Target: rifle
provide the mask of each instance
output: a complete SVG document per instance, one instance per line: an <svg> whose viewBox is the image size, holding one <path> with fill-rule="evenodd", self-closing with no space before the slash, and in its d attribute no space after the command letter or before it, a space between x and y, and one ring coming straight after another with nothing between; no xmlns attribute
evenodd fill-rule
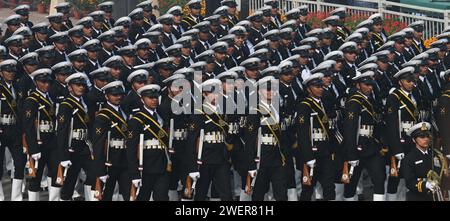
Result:
<svg viewBox="0 0 450 221"><path fill-rule="evenodd" d="M202 163L202 159L201 161L203 149L204 133L204 129L201 129L200 132L199 142L198 145L197 162L198 165L201 165Z"/></svg>
<svg viewBox="0 0 450 221"><path fill-rule="evenodd" d="M61 185L61 186L64 185L64 180L66 179L67 173L67 169L68 168L64 167L64 171L63 172L63 167L60 163L58 166L58 171L56 173L56 184Z"/></svg>
<svg viewBox="0 0 450 221"><path fill-rule="evenodd" d="M144 135L142 132L139 136L138 153L138 158L139 164L138 168L140 175L141 179L142 178L143 168L144 167L143 162L144 143ZM130 201L136 201L138 195L140 190L140 184L137 188L132 182L131 186L130 197ZM143 130L144 131L146 130L151 126L147 125L146 125Z"/></svg>
<svg viewBox="0 0 450 221"><path fill-rule="evenodd" d="M396 160L395 156L391 156L391 163L390 168L391 166L390 172L390 176L393 177L398 177L398 171L397 167Z"/></svg>
<svg viewBox="0 0 450 221"><path fill-rule="evenodd" d="M26 143L25 133L24 135L23 133L22 138L23 149L25 149L28 156L28 170L29 176L33 178L36 177L37 169L37 167L35 165L35 161L31 156L29 153L29 146L27 142Z"/></svg>
<svg viewBox="0 0 450 221"><path fill-rule="evenodd" d="M350 182L349 174L348 161L345 161L344 163L343 172L341 180L344 184L349 184Z"/></svg>
<svg viewBox="0 0 450 221"><path fill-rule="evenodd" d="M257 155L255 160L256 164L256 170L258 171L260 167L261 153L262 135L262 130L261 126L258 130L257 141ZM249 195L250 195L252 191L254 188L258 172L257 172L253 178L252 178L250 174L247 174L246 180L245 193Z"/></svg>
<svg viewBox="0 0 450 221"><path fill-rule="evenodd" d="M104 188L105 184L102 184L102 181L97 176L95 186L94 198L98 199L100 202L103 198L103 196Z"/></svg>
<svg viewBox="0 0 450 221"><path fill-rule="evenodd" d="M174 132L174 119L172 119L174 118L170 119L169 138L169 153L173 154L174 153L175 153L173 146Z"/></svg>
<svg viewBox="0 0 450 221"><path fill-rule="evenodd" d="M309 170L307 165L308 164L304 163L303 168L303 173L302 184L307 186L311 186L312 184L312 175L309 174ZM311 167L311 171L313 171L312 169Z"/></svg>

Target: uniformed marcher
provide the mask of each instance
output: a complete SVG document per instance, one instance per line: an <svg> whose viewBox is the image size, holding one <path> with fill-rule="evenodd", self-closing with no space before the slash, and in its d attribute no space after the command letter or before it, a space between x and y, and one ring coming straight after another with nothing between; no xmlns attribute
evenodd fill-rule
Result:
<svg viewBox="0 0 450 221"><path fill-rule="evenodd" d="M450 138L445 134L449 134L449 127L447 126L450 122L449 114L450 108L450 69L441 74L444 83L443 88L443 92L438 100L437 106L435 114L435 118L442 140L442 151L445 156L450 160Z"/></svg>
<svg viewBox="0 0 450 221"><path fill-rule="evenodd" d="M82 168L87 176L84 185L86 201L92 201L91 185L94 185L94 177L92 173L93 159L92 145L88 131L90 123L88 113L88 108L83 97L87 89L87 85L88 77L83 73L75 73L66 78L66 82L68 86L70 94L61 104L57 116L58 123L57 132L58 162L59 163L57 173L59 184L62 185L61 194L61 200L71 200L78 177ZM60 176L62 172L62 177Z"/></svg>
<svg viewBox="0 0 450 221"><path fill-rule="evenodd" d="M323 200L335 200L335 188L334 181L335 175L332 166L331 146L329 144L330 137L328 118L321 101L323 93L323 73L315 73L302 82L307 89L309 96L299 104L297 111L297 116L295 121L297 129L297 139L300 150L300 157L296 158L297 164L303 165L303 168L296 168L303 171L302 178L302 192L300 198L301 201L310 201L313 193L313 189L316 185L318 180L323 188Z"/></svg>
<svg viewBox="0 0 450 221"><path fill-rule="evenodd" d="M152 1L148 0L149 1L144 1L135 6L143 9L144 13L144 27L147 31L149 27L150 27L157 24L157 20L155 15L153 14L153 10Z"/></svg>
<svg viewBox="0 0 450 221"><path fill-rule="evenodd" d="M116 54L114 50L115 50L115 38L114 40L115 32L111 30L103 33L98 37L102 46L102 51L101 49L98 53L98 59L100 64L102 64L107 60Z"/></svg>
<svg viewBox="0 0 450 221"><path fill-rule="evenodd" d="M355 63L357 56L357 44L354 42L346 42L338 49L343 52L344 57L345 61L343 65L343 67L340 73L341 75L344 79L346 83L346 85L351 85L351 79L356 76L357 72L357 68Z"/></svg>
<svg viewBox="0 0 450 221"><path fill-rule="evenodd" d="M371 43L376 52L385 42L387 42L387 35L384 30L383 27L383 22L382 15L378 13L377 13L370 16L369 19L373 21L371 28L371 35L372 35L371 39Z"/></svg>
<svg viewBox="0 0 450 221"><path fill-rule="evenodd" d="M263 14L261 11L257 11L252 15L248 16L247 19L248 20L251 22L251 28L249 32L248 39L251 43L252 45L256 45L257 44L261 41L263 40L262 27L261 23L262 21Z"/></svg>
<svg viewBox="0 0 450 221"><path fill-rule="evenodd" d="M125 94L125 89L122 82L118 81L112 81L102 88L106 98L106 103L98 113L93 123L93 127L92 138L94 158L94 163L93 172L96 178L96 186L100 186L100 189L96 188L95 196L98 200L111 201L117 181L119 185L119 190L124 200L128 201L130 189L131 181L128 171L127 150L126 141L128 133L127 116L122 110L120 106L122 100Z"/></svg>
<svg viewBox="0 0 450 221"><path fill-rule="evenodd" d="M25 5L20 5L13 9L13 11L17 14L21 16L21 20L23 25L30 28L34 25L33 24L30 20L29 22L30 7L31 6L27 5L23 4Z"/></svg>
<svg viewBox="0 0 450 221"><path fill-rule="evenodd" d="M151 84L140 88L138 92L143 104L142 109L135 114L128 122L128 138L126 143L127 149L128 168L131 176L133 189L140 189L135 199L130 200L149 201L152 195L153 201L168 201L169 177L172 167L168 150L168 141L169 137L166 131L162 127L164 123L162 118L158 112L160 89L159 85ZM131 193L132 197L138 191Z"/></svg>
<svg viewBox="0 0 450 221"><path fill-rule="evenodd" d="M121 78L121 72L123 65L123 60L121 56L112 56L112 57L105 61L103 64L104 67L107 67L111 69L110 72L112 78L116 80L120 80Z"/></svg>
<svg viewBox="0 0 450 221"><path fill-rule="evenodd" d="M289 201L298 201L295 176L295 165L293 159L298 152L298 144L295 138L296 135L294 126L295 110L297 103L298 96L292 86L294 78L293 71L293 67L294 65L292 61L282 61L279 66L279 85L280 107L279 113L281 134L280 139L280 144L283 149L286 156L286 185Z"/></svg>
<svg viewBox="0 0 450 221"><path fill-rule="evenodd" d="M50 24L50 26L48 32L48 36L51 36L59 32L67 31L68 30L66 26L63 25L63 19L64 15L61 13L57 13L55 14L49 15L46 17L48 20ZM51 44L52 42L50 41L47 43Z"/></svg>
<svg viewBox="0 0 450 221"><path fill-rule="evenodd" d="M110 1L106 1L104 2L99 4L98 6L99 10L100 10L105 12L104 16L104 20L103 22L105 31L106 30L108 30L112 28L115 22L115 19L112 17L113 11L114 2Z"/></svg>
<svg viewBox="0 0 450 221"><path fill-rule="evenodd" d="M279 2L274 0L264 0L264 4L272 7L271 14L271 19L272 21L276 26L278 29L283 23L283 22L281 18L281 15L279 11Z"/></svg>
<svg viewBox="0 0 450 221"><path fill-rule="evenodd" d="M105 13L106 12L98 10L93 12L92 12L88 15L93 18L92 27L93 33L92 37L95 38L96 38L105 31L109 30L107 29L109 28L105 27L104 21L104 17Z"/></svg>
<svg viewBox="0 0 450 221"><path fill-rule="evenodd" d="M42 22L37 24L36 24L30 29L32 29L34 38L33 39L31 43L29 48L30 52L33 52L40 48L49 45L47 44L48 36L48 28L49 24L46 22Z"/></svg>
<svg viewBox="0 0 450 221"><path fill-rule="evenodd" d="M248 155L248 176L255 180L252 187L253 179L250 184L253 201L260 201L264 200L264 196L268 191L271 184L275 200L280 201L285 201L288 199L287 194L287 177L285 148L281 142L281 133L279 109L274 107L278 106L279 99L275 93L279 84L273 76L267 76L258 81L258 93L260 100L257 104L252 105L251 110L257 113L247 116L247 125L245 131L245 148ZM246 181L247 190L249 185Z"/></svg>
<svg viewBox="0 0 450 221"><path fill-rule="evenodd" d="M70 41L68 41L66 50L68 54L78 49L81 49L83 44L86 42L83 36L83 27L85 26L80 25L76 25L76 26L71 28L68 32L68 36L70 37Z"/></svg>
<svg viewBox="0 0 450 221"><path fill-rule="evenodd" d="M142 106L142 102L140 102L140 95L136 92L146 84L149 73L145 70L137 70L133 72L127 77L127 81L130 85L131 89L125 97L121 103L122 108L127 115L129 116L133 115L140 110Z"/></svg>
<svg viewBox="0 0 450 221"><path fill-rule="evenodd" d="M443 160L448 160L444 157L439 157L440 152L435 149L431 146L432 140L431 124L427 122L421 122L411 127L407 132L407 135L413 140L411 151L404 157L401 171L405 179L405 184L408 189L406 196L406 201L439 201L444 199L438 199L437 194L442 194L440 187L440 176Z"/></svg>
<svg viewBox="0 0 450 221"><path fill-rule="evenodd" d="M25 99L22 108L22 112L21 116L23 116L22 123L23 132L22 137L22 145L26 148L28 157L30 174L32 174L29 182L28 195L29 201L39 201L40 197L42 175L45 167L48 169L47 175L51 180L51 188L49 188L49 199L53 201L59 199L59 189L56 183L57 149L55 143L56 138L55 133L55 107L53 102L50 98L48 94L50 83L52 81L50 69L39 69L30 74L37 88Z"/></svg>
<svg viewBox="0 0 450 221"><path fill-rule="evenodd" d="M356 76L352 79L356 84L357 91L350 95L346 103L346 108L344 130L344 144L346 151L344 166L347 170L342 171L342 180L345 184L344 195L346 201L352 201L356 200L356 189L363 169L367 169L374 185L373 201L384 201L385 195L384 185L385 183L385 162L380 152L381 148L380 138L374 133L377 128L379 119L373 104L368 97L372 94L373 87L375 83L373 71L368 71Z"/></svg>
<svg viewBox="0 0 450 221"><path fill-rule="evenodd" d="M142 38L142 36L146 31L144 28L143 23L144 25L144 20L143 22L144 17L143 13L144 13L142 8L138 8L134 10L128 15L131 18L132 22L129 33L129 37L130 39L132 44L133 44L138 40Z"/></svg>
<svg viewBox="0 0 450 221"><path fill-rule="evenodd" d="M98 57L99 53L102 49L101 45L99 40L95 39L93 39L83 44L81 48L86 50L87 52L87 57L88 59L86 63L85 72L90 74L91 72L100 68L101 67L101 63L99 61Z"/></svg>
<svg viewBox="0 0 450 221"><path fill-rule="evenodd" d="M7 26L7 28L3 36L0 41L1 44L4 44L6 39L10 38L17 29L20 28L21 24L21 16L16 14L8 17L3 21Z"/></svg>
<svg viewBox="0 0 450 221"><path fill-rule="evenodd" d="M102 109L106 103L106 100L102 88L112 80L111 73L110 75L111 69L107 67L104 67L90 72L89 77L93 85L93 87L86 94L84 98L86 99L86 103L88 107L88 115L91 122L94 122L95 116L97 115L98 111Z"/></svg>
<svg viewBox="0 0 450 221"><path fill-rule="evenodd" d="M414 29L413 48L415 55L417 55L425 51L426 49L423 40L424 21L417 21L408 25L408 27L410 27Z"/></svg>
<svg viewBox="0 0 450 221"><path fill-rule="evenodd" d="M67 77L71 74L72 74L72 64L69 62L65 61L54 65L52 68L52 74L54 75L55 79L55 80L50 87L49 92L50 97L55 103L56 113L58 113L58 110L60 105L63 101L69 94L69 91L67 87L67 83L65 81Z"/></svg>
<svg viewBox="0 0 450 221"><path fill-rule="evenodd" d="M192 29L192 27L199 23L203 21L203 17L200 15L201 7L201 1L199 0L190 0L186 5L188 6L189 10L189 15L188 15L184 17L181 24L184 30L188 30Z"/></svg>
<svg viewBox="0 0 450 221"><path fill-rule="evenodd" d="M60 2L62 3L58 3L55 7L57 13L62 13L63 15L63 25L66 26L67 29L71 29L73 26L73 25L70 19L70 11L72 6L71 5L69 2Z"/></svg>
<svg viewBox="0 0 450 221"><path fill-rule="evenodd" d="M232 150L233 145L226 143L226 123L222 117L223 110L218 105L218 98L221 91L221 81L217 79L210 79L205 81L201 85L201 89L204 99L201 109L196 109L190 120L188 128L188 134L187 149L186 162L188 162L188 168L189 175L193 182L198 182L196 186L195 201L205 201L210 185L212 184L219 197L223 201L232 201L230 173L230 165L228 159L228 152Z"/></svg>
<svg viewBox="0 0 450 221"><path fill-rule="evenodd" d="M227 6L228 8L228 19L230 27L232 27L236 25L239 21L239 19L237 15L237 6L238 6L235 0L222 0L221 3L222 6Z"/></svg>
<svg viewBox="0 0 450 221"><path fill-rule="evenodd" d="M159 111L164 123L163 128L168 132L169 138L168 149L172 160L173 170L170 175L169 188L169 201L178 201L179 197L177 191L180 180L184 186L188 172L186 169L186 164L183 160L186 153L187 128L188 112L185 111L185 106L183 98L183 86L189 81L185 80L185 75L189 75L194 73L194 69L188 68L182 68L174 73L172 76L163 81L166 85L166 93L163 94L161 98L161 103L159 107Z"/></svg>
<svg viewBox="0 0 450 221"><path fill-rule="evenodd" d="M0 86L0 135L1 139L0 148L0 164L3 168L5 150L7 146L12 156L14 165L14 173L12 181L11 194L11 201L22 201L22 187L24 176L24 172L26 160L27 159L21 147L21 141L20 137L21 127L19 119L18 99L19 97L17 93L18 89L14 81L15 75L17 72L17 61L11 59L0 62L0 71L1 75ZM0 200L4 200L3 188L0 183ZM3 169L0 173L1 178L3 174Z"/></svg>
<svg viewBox="0 0 450 221"><path fill-rule="evenodd" d="M53 60L54 64L69 60L68 59L68 55L66 52L67 47L68 49L68 44L70 41L69 37L68 36L68 32L64 31L66 32L62 32L56 33L50 37L51 43L52 41L54 46L55 51L55 55Z"/></svg>
<svg viewBox="0 0 450 221"><path fill-rule="evenodd" d="M38 67L39 62L38 59L38 54L34 52L33 52L26 55L19 59L20 64L22 70L22 74L17 83L17 92L19 104L30 94L31 90L34 90L35 84L34 86L33 80L30 76Z"/></svg>
<svg viewBox="0 0 450 221"><path fill-rule="evenodd" d="M23 56L22 48L22 44L23 36L21 35L12 35L12 36L5 40L4 43L4 44L7 48L9 52L8 57L8 59L13 59L17 61L18 61L21 56Z"/></svg>
<svg viewBox="0 0 450 221"><path fill-rule="evenodd" d="M415 86L416 79L414 67L405 67L394 76L398 83L398 88L388 95L386 104L387 112L386 121L388 148L389 146L389 157L390 167L387 190L386 201L394 201L399 199L397 193L402 191L402 189L398 190L401 174L397 173L401 166L401 160L410 152L412 145L412 140L406 136L406 132L419 121L419 110L417 107L417 94L413 94L413 90Z"/></svg>

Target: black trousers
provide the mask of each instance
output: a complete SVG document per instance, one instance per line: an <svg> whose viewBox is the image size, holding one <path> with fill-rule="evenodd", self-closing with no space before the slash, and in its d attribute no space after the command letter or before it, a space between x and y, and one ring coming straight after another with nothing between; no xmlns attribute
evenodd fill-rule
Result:
<svg viewBox="0 0 450 221"><path fill-rule="evenodd" d="M333 167L333 162L331 158L331 154L326 156L320 156L316 158L316 165L314 169L314 173L312 178L312 182L311 186L303 185L302 183L302 191L300 197L300 201L310 201L313 193L313 189L318 180L322 186L323 192L324 200L334 200L336 195L334 182L335 178L335 170Z"/></svg>
<svg viewBox="0 0 450 221"><path fill-rule="evenodd" d="M153 196L153 200L156 201L167 201L169 200L168 196L169 184L169 173L165 172L163 173L143 173L142 178L142 185L140 189L140 191L137 197L138 202L139 201L149 201L151 196Z"/></svg>
<svg viewBox="0 0 450 221"><path fill-rule="evenodd" d="M114 191L116 183L118 183L119 187L119 191L120 193L123 197L125 201L128 201L130 197L131 178L127 169L128 168L110 167L109 166L107 173L109 177L108 178L105 185L103 195L103 201L112 201L112 198Z"/></svg>
<svg viewBox="0 0 450 221"><path fill-rule="evenodd" d="M374 186L374 194L384 194L385 192L384 184L385 178L385 168L384 159L381 155L377 154L373 156L365 158L361 158L358 166L355 167L353 173L350 183L344 186L344 198L350 198L354 196L356 192L357 186L363 169L367 169L368 172Z"/></svg>
<svg viewBox="0 0 450 221"><path fill-rule="evenodd" d="M401 178L402 178L402 174L400 173L401 169L402 168L396 168L398 169L398 177L388 176L388 182L387 189L387 193L392 194L398 193L397 192L399 183ZM411 139L406 138L405 141L406 142L402 144L403 150L408 150L403 154L407 155L410 149L410 147L414 147L414 145ZM400 161L396 160L397 167L399 162ZM389 166L390 164L390 157L389 159ZM401 167L401 163L400 166Z"/></svg>
<svg viewBox="0 0 450 221"><path fill-rule="evenodd" d="M205 201L211 182L217 193L218 197L223 201L232 201L231 185L230 164L218 164L216 165L204 165L200 166L200 177L197 184L195 198L196 201Z"/></svg>
<svg viewBox="0 0 450 221"><path fill-rule="evenodd" d="M182 161L181 157L179 153L175 152L172 156L171 158L172 162L172 167L173 169L171 173L170 174L169 185L169 189L172 190L177 190L178 185L178 181L183 180L183 176L182 176L184 167L183 169Z"/></svg>
<svg viewBox="0 0 450 221"><path fill-rule="evenodd" d="M273 195L276 201L287 201L287 168L280 166L278 167L265 167L261 168L257 171L257 175L253 191L252 198L253 201L264 201L264 196L268 191L270 187L270 184L272 184Z"/></svg>
<svg viewBox="0 0 450 221"><path fill-rule="evenodd" d="M40 188L43 172L45 167L47 166L48 172L47 176L52 178L52 182L51 186L57 187L56 183L55 182L56 178L57 160L57 150L54 148L51 149L47 146L53 146L54 143L50 143L44 142L41 146L41 157L39 160L37 172L35 177L30 179L29 182L29 191L36 192L40 191L42 189Z"/></svg>
<svg viewBox="0 0 450 221"><path fill-rule="evenodd" d="M61 190L61 200L71 200L74 190L79 174L82 168L86 173L87 179L84 185L91 185L95 182L92 181L92 175L91 171L92 165L92 161L89 154L87 154L84 152L75 150L75 152L71 153L70 160L72 164L68 169L66 179L65 177L64 183ZM88 148L87 146L82 148Z"/></svg>
<svg viewBox="0 0 450 221"><path fill-rule="evenodd" d="M18 131L15 126L0 126L0 167L3 168L5 151L6 146L11 153L13 159L14 167L14 179L24 179L24 170L26 163L27 156L23 153L23 149L20 141L20 135ZM3 177L3 169L0 169L0 178Z"/></svg>

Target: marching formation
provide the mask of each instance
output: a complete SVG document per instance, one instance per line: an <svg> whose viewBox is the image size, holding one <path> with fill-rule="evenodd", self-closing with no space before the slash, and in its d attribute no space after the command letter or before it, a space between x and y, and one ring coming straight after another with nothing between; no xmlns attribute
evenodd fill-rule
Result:
<svg viewBox="0 0 450 221"><path fill-rule="evenodd" d="M40 201L41 181L48 180L49 201L74 200L74 192L83 192L86 201L136 200L141 201L215 200L264 201L357 200L363 176L366 172L373 186L373 201L420 200L443 200L449 195L445 182L449 175L450 143L450 28L435 37L439 39L426 48L422 38L425 23L419 21L409 24L407 28L388 36L383 29L383 16L375 13L352 30L345 28L346 8L336 8L323 21L326 27L313 29L307 24L308 6L301 6L283 13L276 0L264 0L264 6L246 18L239 18L235 0L223 0L211 17L201 17L201 0L192 0L187 3L187 15L181 6L174 6L158 18L154 15L151 1L141 2L129 15L116 20L112 18L113 2L105 2L98 5L98 9L73 24L70 19L71 4L62 2L56 6L57 13L47 16L48 22L34 24L28 20L30 6L22 5L14 9L15 14L3 21L7 27L3 36L0 29L0 163L4 164L6 146L12 155L13 163L11 200L20 201L27 190L28 201ZM1 187L0 200L6 200Z"/></svg>

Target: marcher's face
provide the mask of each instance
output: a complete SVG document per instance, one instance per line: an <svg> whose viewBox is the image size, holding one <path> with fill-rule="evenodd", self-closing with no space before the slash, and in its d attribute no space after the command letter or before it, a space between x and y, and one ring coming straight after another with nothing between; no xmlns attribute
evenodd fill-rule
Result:
<svg viewBox="0 0 450 221"><path fill-rule="evenodd" d="M146 107L153 110L157 108L158 104L158 98L152 98L145 96L143 96L142 99L143 102Z"/></svg>
<svg viewBox="0 0 450 221"><path fill-rule="evenodd" d="M415 85L415 82L410 80L402 79L401 81L400 79L400 83L399 81L401 87L405 90L409 92L410 92L414 89Z"/></svg>
<svg viewBox="0 0 450 221"><path fill-rule="evenodd" d="M116 105L116 106L120 105L123 98L123 95L121 94L117 95L107 94L106 97L107 100L114 105Z"/></svg>
<svg viewBox="0 0 450 221"><path fill-rule="evenodd" d="M358 89L362 92L360 93L362 93L367 96L371 95L373 90L373 86L369 84L361 83L357 84Z"/></svg>
<svg viewBox="0 0 450 221"><path fill-rule="evenodd" d="M80 84L71 84L69 87L69 91L75 96L80 97L84 95L86 87L86 85Z"/></svg>
<svg viewBox="0 0 450 221"><path fill-rule="evenodd" d="M50 84L50 82L48 81L44 82L40 81L36 81L36 85L37 87L40 91L45 93L48 92Z"/></svg>
<svg viewBox="0 0 450 221"><path fill-rule="evenodd" d="M428 136L420 136L416 138L415 137L415 142L417 146L423 149L428 148L430 144L431 138Z"/></svg>
<svg viewBox="0 0 450 221"><path fill-rule="evenodd" d="M315 86L309 86L307 90L308 90L308 91L313 97L317 98L321 98L323 94L324 88L323 90L323 86L317 86L313 85Z"/></svg>
<svg viewBox="0 0 450 221"><path fill-rule="evenodd" d="M15 74L15 72L5 71L0 72L2 73L2 75L3 79L7 82L9 82L13 81Z"/></svg>

